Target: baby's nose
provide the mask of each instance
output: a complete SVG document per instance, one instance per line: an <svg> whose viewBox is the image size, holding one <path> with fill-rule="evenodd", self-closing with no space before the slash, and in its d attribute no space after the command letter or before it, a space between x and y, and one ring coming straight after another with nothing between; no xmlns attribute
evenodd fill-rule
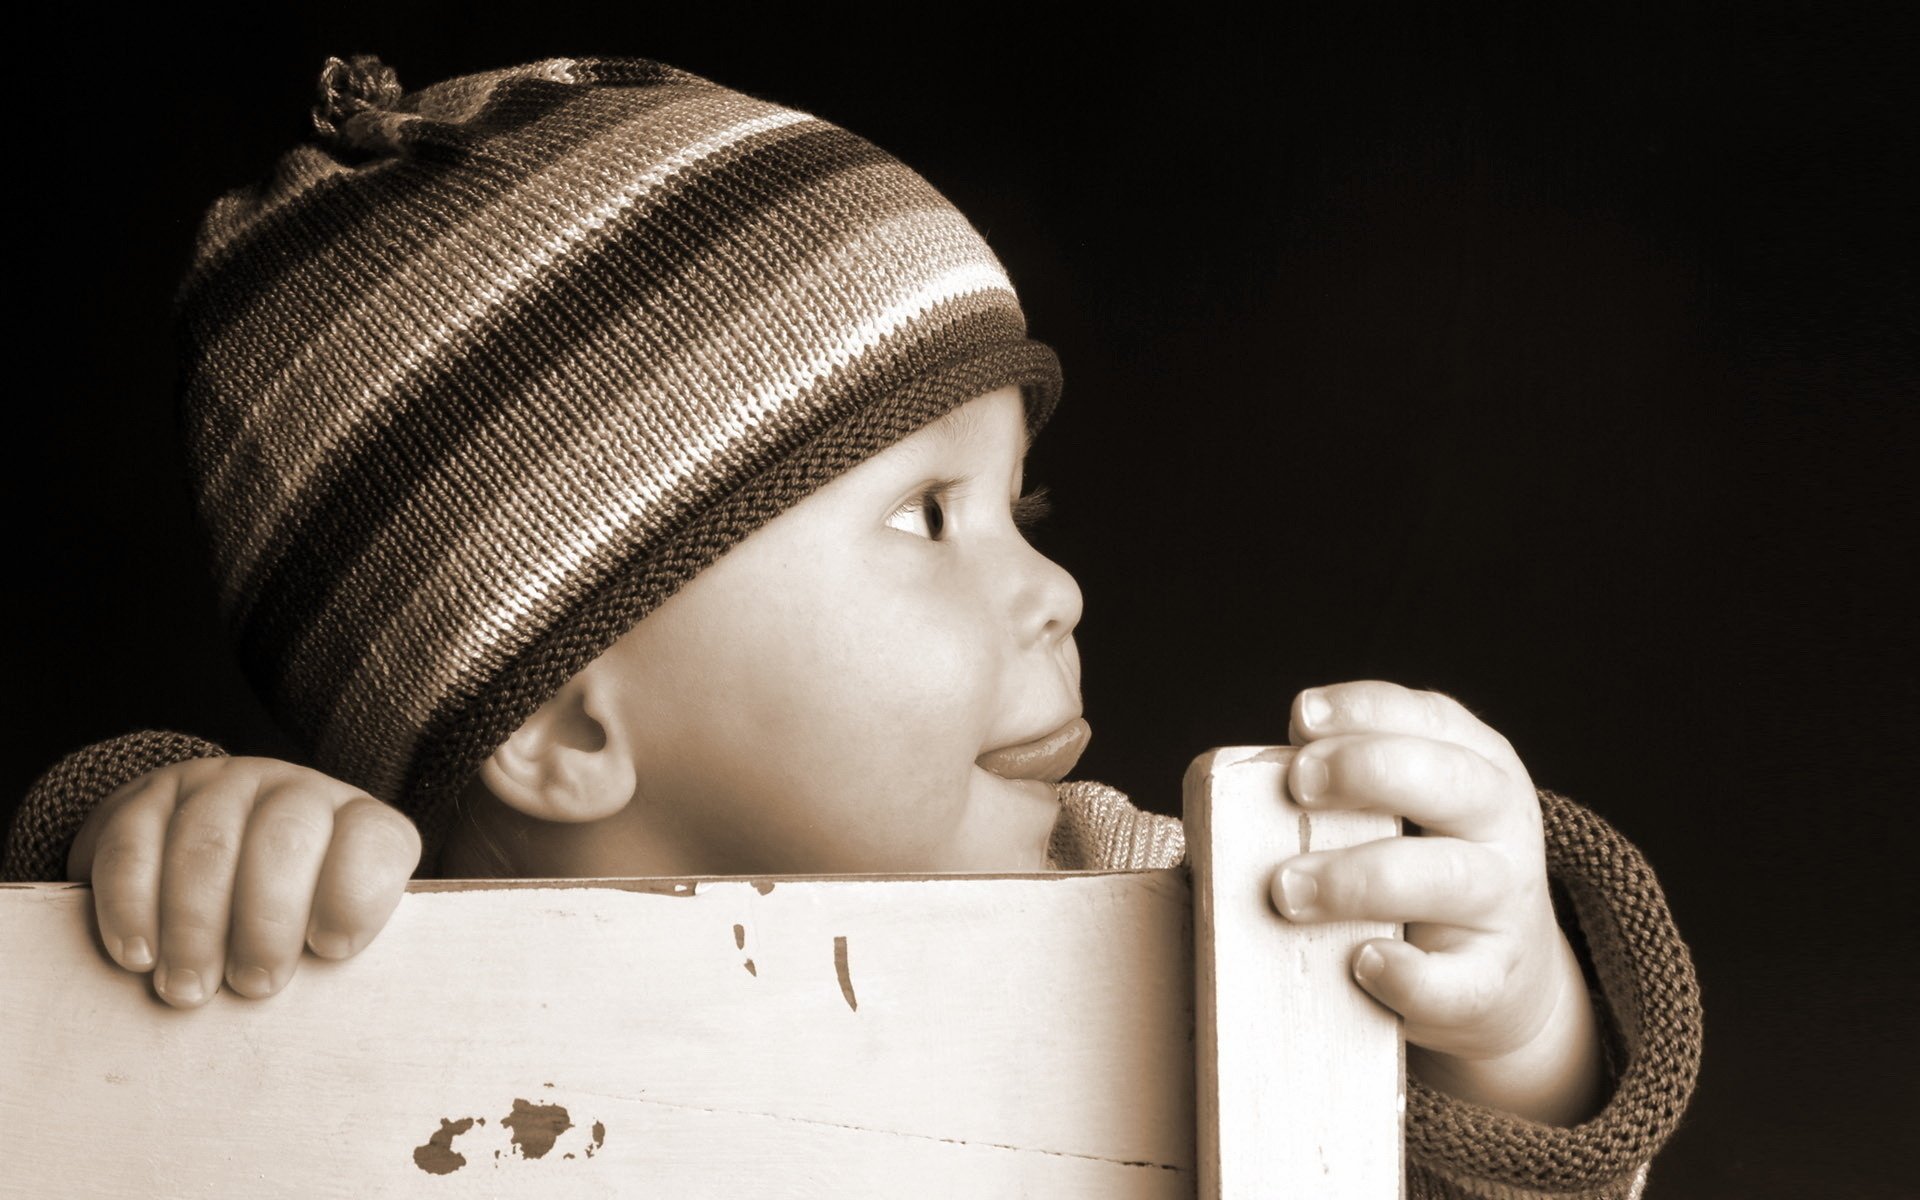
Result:
<svg viewBox="0 0 1920 1200"><path fill-rule="evenodd" d="M1023 546L1015 613L1016 627L1023 644L1034 642L1059 643L1068 638L1077 626L1083 612L1083 597L1076 581L1065 569L1029 546Z"/></svg>

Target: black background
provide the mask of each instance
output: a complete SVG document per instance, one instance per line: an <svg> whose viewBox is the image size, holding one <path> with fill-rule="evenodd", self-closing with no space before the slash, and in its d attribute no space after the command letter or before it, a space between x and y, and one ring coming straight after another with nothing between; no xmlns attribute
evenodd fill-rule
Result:
<svg viewBox="0 0 1920 1200"><path fill-rule="evenodd" d="M5 796L66 750L133 727L190 729L245 753L293 754L248 697L220 639L172 443L167 302L201 210L220 190L254 180L301 133L314 77L327 54L378 51L412 84L554 54L646 54L851 127L920 169L984 230L1019 285L1034 332L1062 353L1068 390L1028 472L1055 492L1056 514L1035 539L1082 583L1086 705L1097 735L1081 771L1173 812L1185 762L1209 745L1284 740L1289 697L1311 684L1374 676L1452 692L1513 740L1538 781L1594 806L1648 851L1697 956L1707 999L1707 1065L1691 1116L1656 1169L1650 1197L1895 1196L1891 1159L1916 1125L1908 780L1917 705L1904 571L1915 529L1912 200L1890 186L1914 117L1911 46L1870 21L1761 5L1710 17L1573 13L1285 15L1258 29L1186 9L1152 23L1053 24L1038 7L686 13L478 6L182 19L165 29L76 24L15 57L11 139L16 267L13 704Z"/></svg>

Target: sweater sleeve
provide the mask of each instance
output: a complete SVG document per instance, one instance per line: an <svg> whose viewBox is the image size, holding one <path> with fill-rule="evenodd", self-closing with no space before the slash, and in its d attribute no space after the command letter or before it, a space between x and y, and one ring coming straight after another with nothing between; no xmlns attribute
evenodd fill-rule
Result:
<svg viewBox="0 0 1920 1200"><path fill-rule="evenodd" d="M0 882L64 881L67 857L72 840L89 813L120 786L160 767L191 759L224 756L226 752L213 742L180 733L149 731L120 736L84 747L57 762L32 785L16 812L0 858Z"/></svg>
<svg viewBox="0 0 1920 1200"><path fill-rule="evenodd" d="M1632 1200L1642 1194L1650 1161L1679 1123L1697 1077L1701 1047L1701 1007L1693 966L1653 873L1637 849L1598 817L1563 797L1541 794L1549 874L1567 903L1560 915L1568 937L1597 983L1595 1000L1610 1070L1610 1098L1601 1113L1575 1128L1549 1126L1461 1101L1409 1078L1405 1135L1409 1200L1528 1200L1538 1197ZM1112 870L1172 867L1186 862L1186 843L1178 819L1135 809L1122 793L1095 782L1061 786L1062 813L1050 844L1054 869Z"/></svg>
<svg viewBox="0 0 1920 1200"><path fill-rule="evenodd" d="M1599 1115L1572 1129L1545 1125L1452 1098L1409 1079L1406 1137L1411 1197L1514 1199L1544 1196L1631 1200L1644 1189L1649 1164L1681 1120L1699 1071L1703 1015L1695 972L1653 872L1637 849L1596 815L1553 793L1541 792L1549 874L1569 903L1561 921L1598 984L1595 998L1613 1078L1609 1100Z"/></svg>

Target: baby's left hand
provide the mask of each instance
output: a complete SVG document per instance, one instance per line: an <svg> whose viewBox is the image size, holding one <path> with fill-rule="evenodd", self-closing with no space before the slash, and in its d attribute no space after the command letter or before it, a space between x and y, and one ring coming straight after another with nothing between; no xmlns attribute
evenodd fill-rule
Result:
<svg viewBox="0 0 1920 1200"><path fill-rule="evenodd" d="M1412 1071L1432 1085L1473 1101L1549 1123L1576 1124L1598 1109L1601 1074L1598 1040L1584 977L1555 919L1547 883L1541 810L1529 774L1507 740L1447 696L1372 680L1308 689L1294 699L1290 738L1299 749L1288 768L1289 790L1305 809L1362 808L1391 812L1417 824L1421 835L1296 856L1279 865L1272 885L1274 904L1292 921L1376 920L1406 923L1406 940L1374 939L1357 948L1351 966L1360 986L1404 1018Z"/></svg>

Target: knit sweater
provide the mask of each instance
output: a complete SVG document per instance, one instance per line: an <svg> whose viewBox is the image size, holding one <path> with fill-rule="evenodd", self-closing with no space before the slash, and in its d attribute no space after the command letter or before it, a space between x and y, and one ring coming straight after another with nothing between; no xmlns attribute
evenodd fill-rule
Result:
<svg viewBox="0 0 1920 1200"><path fill-rule="evenodd" d="M1521 1200L1550 1197L1634 1200L1645 1188L1649 1163L1683 1116L1699 1067L1702 1016L1695 974L1654 875L1637 849L1595 815L1561 796L1541 792L1548 866L1561 906L1561 922L1590 975L1611 1077L1611 1094L1602 1112L1575 1128L1548 1126L1456 1099L1408 1079L1405 1140L1408 1200ZM36 782L16 815L0 861L0 882L62 879L68 846L87 813L117 787L167 763L225 754L217 745L182 734L147 732L109 740L68 755ZM1051 863L1058 869L1147 869L1180 866L1187 858L1180 821L1137 809L1120 792L1094 782L1062 784L1062 813L1051 844Z"/></svg>

